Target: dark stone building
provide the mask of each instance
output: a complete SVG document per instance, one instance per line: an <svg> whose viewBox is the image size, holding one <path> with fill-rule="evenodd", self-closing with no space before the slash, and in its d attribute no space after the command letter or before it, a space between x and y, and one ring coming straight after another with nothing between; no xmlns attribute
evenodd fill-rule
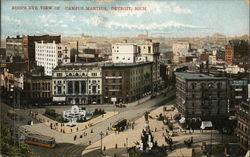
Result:
<svg viewBox="0 0 250 157"><path fill-rule="evenodd" d="M242 149L246 152L249 150L250 150L250 101L248 100L243 102L239 105L239 106L237 110L237 135L239 139L239 143Z"/></svg>
<svg viewBox="0 0 250 157"><path fill-rule="evenodd" d="M248 97L248 83L249 83L247 79L238 79L234 78L236 79L230 79L229 82L229 93L228 91L230 99L229 103L230 105L229 109L230 107L230 112L231 114L235 114L235 110L236 108L242 101L247 99Z"/></svg>
<svg viewBox="0 0 250 157"><path fill-rule="evenodd" d="M226 78L209 76L204 74L196 73L176 72L176 103L175 105L181 115L186 118L187 121L191 121L192 119L207 120L215 120L226 118L228 117L228 109L227 80Z"/></svg>
<svg viewBox="0 0 250 157"><path fill-rule="evenodd" d="M105 63L102 68L103 89L103 93L104 103L127 103L135 101L141 98L150 94L152 89L152 63L146 62L142 63Z"/></svg>

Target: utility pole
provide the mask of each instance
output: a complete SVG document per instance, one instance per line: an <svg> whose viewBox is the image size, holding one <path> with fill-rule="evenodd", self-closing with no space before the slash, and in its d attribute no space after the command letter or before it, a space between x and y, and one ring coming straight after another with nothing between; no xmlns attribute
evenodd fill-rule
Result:
<svg viewBox="0 0 250 157"><path fill-rule="evenodd" d="M128 146L128 138L126 138L126 145L127 149L126 147L127 151L127 157L129 157Z"/></svg>

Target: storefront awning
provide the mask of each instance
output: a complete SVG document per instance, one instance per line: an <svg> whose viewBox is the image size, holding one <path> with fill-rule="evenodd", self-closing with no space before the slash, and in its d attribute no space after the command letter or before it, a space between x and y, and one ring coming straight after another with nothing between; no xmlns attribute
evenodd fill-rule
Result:
<svg viewBox="0 0 250 157"><path fill-rule="evenodd" d="M66 97L53 97L53 101L62 102L62 101L66 101Z"/></svg>
<svg viewBox="0 0 250 157"><path fill-rule="evenodd" d="M199 128L203 129L208 128L212 128L213 126L211 121L202 121L201 127Z"/></svg>

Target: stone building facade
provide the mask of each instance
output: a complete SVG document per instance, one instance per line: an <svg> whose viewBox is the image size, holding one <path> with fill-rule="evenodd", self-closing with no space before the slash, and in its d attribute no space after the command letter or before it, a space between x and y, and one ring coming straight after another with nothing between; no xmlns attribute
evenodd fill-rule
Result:
<svg viewBox="0 0 250 157"><path fill-rule="evenodd" d="M104 103L127 103L135 101L145 96L150 94L152 89L152 63L146 62L144 63L126 63L128 64L120 63L106 63L102 65L102 69L103 89L103 97Z"/></svg>
<svg viewBox="0 0 250 157"><path fill-rule="evenodd" d="M228 110L227 79L225 78L209 76L204 74L192 73L180 72L176 72L176 102L175 106L181 114L184 117L188 120L194 119L207 120L211 120L221 118L226 118L228 115Z"/></svg>
<svg viewBox="0 0 250 157"><path fill-rule="evenodd" d="M250 101L248 100L243 102L239 105L239 106L237 110L237 115L236 113L237 121L237 135L239 139L239 143L241 147L244 151L248 151L250 148Z"/></svg>
<svg viewBox="0 0 250 157"><path fill-rule="evenodd" d="M53 101L60 104L62 103L65 104L101 104L102 102L102 70L100 66L98 66L98 63L90 63L86 64L76 63L72 63L68 64L63 64L59 66L58 66L53 70L52 79L52 89Z"/></svg>

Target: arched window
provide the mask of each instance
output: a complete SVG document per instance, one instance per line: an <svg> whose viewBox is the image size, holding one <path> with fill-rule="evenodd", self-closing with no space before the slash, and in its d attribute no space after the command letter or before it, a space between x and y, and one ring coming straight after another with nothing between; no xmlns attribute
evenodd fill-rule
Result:
<svg viewBox="0 0 250 157"><path fill-rule="evenodd" d="M72 73L69 73L69 76L72 76Z"/></svg>
<svg viewBox="0 0 250 157"><path fill-rule="evenodd" d="M76 80L74 86L75 84L75 93L79 93L79 82L77 81Z"/></svg>

